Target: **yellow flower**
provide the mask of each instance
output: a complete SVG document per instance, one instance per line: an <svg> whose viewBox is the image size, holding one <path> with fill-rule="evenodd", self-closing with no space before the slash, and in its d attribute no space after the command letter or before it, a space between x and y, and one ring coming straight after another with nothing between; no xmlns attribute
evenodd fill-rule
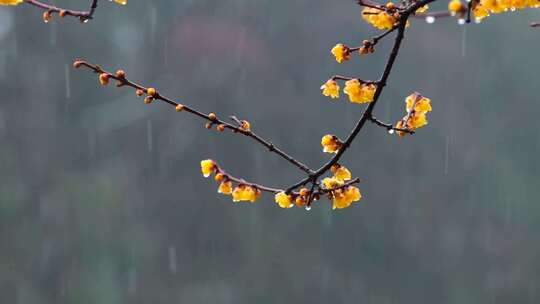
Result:
<svg viewBox="0 0 540 304"><path fill-rule="evenodd" d="M350 51L348 47L341 43L336 45L332 48L331 52L334 56L337 62L340 63L344 61L346 61L350 59Z"/></svg>
<svg viewBox="0 0 540 304"><path fill-rule="evenodd" d="M362 18L367 22L376 28L381 29L389 29L393 28L397 21L397 18L393 15L387 12L374 8L365 7L362 12Z"/></svg>
<svg viewBox="0 0 540 304"><path fill-rule="evenodd" d="M346 180L350 180L352 178L352 174L351 173L347 168L343 166L338 164L334 164L331 168L332 173L333 173L335 178L342 181Z"/></svg>
<svg viewBox="0 0 540 304"><path fill-rule="evenodd" d="M335 177L327 177L322 180L322 183L326 190L327 189L333 189L343 185L343 180L339 179Z"/></svg>
<svg viewBox="0 0 540 304"><path fill-rule="evenodd" d="M23 2L23 0L0 0L0 5L17 5Z"/></svg>
<svg viewBox="0 0 540 304"><path fill-rule="evenodd" d="M115 0L113 1L121 5L126 5L128 0Z"/></svg>
<svg viewBox="0 0 540 304"><path fill-rule="evenodd" d="M201 161L201 170L204 177L208 177L215 171L216 167L216 165L214 161L210 159L205 160Z"/></svg>
<svg viewBox="0 0 540 304"><path fill-rule="evenodd" d="M415 13L417 14L421 14L426 12L429 8L429 7L427 4L417 9Z"/></svg>
<svg viewBox="0 0 540 304"><path fill-rule="evenodd" d="M328 153L337 153L337 151L341 148L342 144L341 140L337 137L334 135L326 134L328 135L323 136L321 140L321 144L323 147L323 152Z"/></svg>
<svg viewBox="0 0 540 304"><path fill-rule="evenodd" d="M339 98L340 92L340 88L338 84L335 80L331 79L329 79L326 83L321 86L322 94L325 96L333 98Z"/></svg>
<svg viewBox="0 0 540 304"><path fill-rule="evenodd" d="M218 193L221 193L225 195L230 195L232 192L232 182L229 180L228 180L221 182L218 189Z"/></svg>
<svg viewBox="0 0 540 304"><path fill-rule="evenodd" d="M423 96L418 93L413 93L406 98L406 105L407 115L397 122L395 128L400 129L404 129L408 130L413 131L424 126L428 124L427 116L426 116L428 112L432 111L431 102L429 98ZM405 136L407 132L401 131L397 131L397 134L401 137Z"/></svg>
<svg viewBox="0 0 540 304"><path fill-rule="evenodd" d="M293 199L291 195L288 195L284 192L280 192L275 195L275 202L282 208L291 208L293 205Z"/></svg>
<svg viewBox="0 0 540 304"><path fill-rule="evenodd" d="M413 109L413 105L414 107L414 111L417 112L421 112L426 113L432 111L431 102L431 100L419 94L415 93L413 93L406 98L406 108L407 112L411 112Z"/></svg>
<svg viewBox="0 0 540 304"><path fill-rule="evenodd" d="M483 5L479 4L478 6L477 4L473 10L474 15L477 20L480 20L490 15L490 13Z"/></svg>
<svg viewBox="0 0 540 304"><path fill-rule="evenodd" d="M361 83L359 79L348 80L345 84L344 93L348 95L351 102L358 103L367 103L372 101L374 97L377 87L376 85L372 84Z"/></svg>
<svg viewBox="0 0 540 304"><path fill-rule="evenodd" d="M409 117L407 121L407 125L409 129L413 130L424 126L428 124L427 117L426 119L426 114L422 112L413 112Z"/></svg>
<svg viewBox="0 0 540 304"><path fill-rule="evenodd" d="M245 201L255 202L258 198L260 195L260 190L248 185L239 185L234 189L232 193L233 199L234 202Z"/></svg>
<svg viewBox="0 0 540 304"><path fill-rule="evenodd" d="M448 3L448 10L453 13L457 13L462 11L463 7L461 0L453 0Z"/></svg>
<svg viewBox="0 0 540 304"><path fill-rule="evenodd" d="M353 186L349 186L345 189L337 190L332 192L333 209L342 209L350 206L353 202L358 201L362 198L361 194L358 188Z"/></svg>

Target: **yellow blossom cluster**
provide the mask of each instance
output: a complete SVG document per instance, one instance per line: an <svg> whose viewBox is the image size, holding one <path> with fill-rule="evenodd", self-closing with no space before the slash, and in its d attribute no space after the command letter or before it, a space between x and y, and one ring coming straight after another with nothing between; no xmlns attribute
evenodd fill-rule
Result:
<svg viewBox="0 0 540 304"><path fill-rule="evenodd" d="M364 82L358 79L351 79L345 82L345 87L343 91L349 97L349 101L355 103L368 103L372 101L374 97L377 87L374 83ZM328 79L320 88L324 96L330 97L334 99L340 97L340 87L338 83L335 79Z"/></svg>
<svg viewBox="0 0 540 304"><path fill-rule="evenodd" d="M343 44L339 43L332 48L331 51L335 58L338 63L341 63L350 59L351 57L350 48Z"/></svg>
<svg viewBox="0 0 540 304"><path fill-rule="evenodd" d="M423 96L418 93L413 93L407 97L405 101L407 114L396 124L396 129L405 129L413 131L428 124L427 117L428 112L432 111L431 103L430 99ZM407 133L402 131L397 131L398 135L403 136Z"/></svg>
<svg viewBox="0 0 540 304"><path fill-rule="evenodd" d="M488 16L492 13L501 13L506 11L519 9L530 8L535 8L540 7L540 0L480 0L473 2L473 8L472 10L476 19L480 20Z"/></svg>
<svg viewBox="0 0 540 304"><path fill-rule="evenodd" d="M343 143L342 142L337 136L329 134L323 136L321 140L321 144L323 148L323 152L328 153L337 153L341 147Z"/></svg>
<svg viewBox="0 0 540 304"><path fill-rule="evenodd" d="M344 93L348 95L350 101L354 103L368 103L372 101L374 97L377 87L374 83L366 83L362 82L358 79L352 79L345 82Z"/></svg>
<svg viewBox="0 0 540 304"><path fill-rule="evenodd" d="M354 201L358 201L362 198L360 191L357 187L349 185L347 187L344 182L351 179L351 174L349 170L343 166L338 164L336 164L331 167L331 171L333 172L334 176L325 178L321 181L326 190L335 189L328 192L328 196L332 201L333 205L332 206L333 209L342 209L350 206Z"/></svg>
<svg viewBox="0 0 540 304"><path fill-rule="evenodd" d="M232 200L235 202L244 201L255 202L259 198L261 194L261 190L254 186L246 184L238 184L235 188L233 183L227 175L221 172L221 171L215 162L212 159L202 160L200 164L201 166L201 171L204 177L208 177L215 173L214 179L218 182L220 182L218 189L218 193L226 195L232 195Z"/></svg>
<svg viewBox="0 0 540 304"><path fill-rule="evenodd" d="M378 9L377 8L365 7L362 12L362 18L367 22L376 28L381 29L392 29L398 20L399 14L397 13L391 13L386 10Z"/></svg>

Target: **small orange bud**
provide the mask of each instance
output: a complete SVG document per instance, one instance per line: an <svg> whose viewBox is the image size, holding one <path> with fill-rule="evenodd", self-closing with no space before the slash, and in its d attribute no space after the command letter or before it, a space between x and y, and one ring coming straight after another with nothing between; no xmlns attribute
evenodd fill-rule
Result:
<svg viewBox="0 0 540 304"><path fill-rule="evenodd" d="M140 89L137 89L136 91L136 95L139 96L139 97L144 95L144 91Z"/></svg>
<svg viewBox="0 0 540 304"><path fill-rule="evenodd" d="M249 132L251 125L250 127L250 123L246 120L242 120L241 123L241 128L245 130L248 130Z"/></svg>
<svg viewBox="0 0 540 304"><path fill-rule="evenodd" d="M82 66L83 62L80 60L76 60L75 62L74 60L73 67L76 68L80 68Z"/></svg>
<svg viewBox="0 0 540 304"><path fill-rule="evenodd" d="M303 206L307 204L307 203L306 199L302 196L297 196L295 200L295 204L298 206Z"/></svg>
<svg viewBox="0 0 540 304"><path fill-rule="evenodd" d="M311 192L306 188L302 188L299 193L300 193L301 196L306 196Z"/></svg>
<svg viewBox="0 0 540 304"><path fill-rule="evenodd" d="M221 132L223 132L225 130L225 126L224 124L220 124L217 126L217 130Z"/></svg>
<svg viewBox="0 0 540 304"><path fill-rule="evenodd" d="M146 104L151 104L153 102L154 98L150 96L146 96L148 97L145 97L144 102Z"/></svg>
<svg viewBox="0 0 540 304"><path fill-rule="evenodd" d="M208 119L213 120L211 121L215 121L217 118L215 113L209 113L208 115Z"/></svg>
<svg viewBox="0 0 540 304"><path fill-rule="evenodd" d="M43 14L43 20L46 24L47 23L52 19L52 15L51 11L45 11Z"/></svg>
<svg viewBox="0 0 540 304"><path fill-rule="evenodd" d="M147 94L153 97L155 97L157 94L157 92L155 88L149 87L151 88L147 88Z"/></svg>
<svg viewBox="0 0 540 304"><path fill-rule="evenodd" d="M218 182L220 182L224 180L226 176L225 175L221 173L218 173L216 174L214 179Z"/></svg>
<svg viewBox="0 0 540 304"><path fill-rule="evenodd" d="M115 77L121 78L125 78L126 74L124 70L117 70L115 74L117 76Z"/></svg>
<svg viewBox="0 0 540 304"><path fill-rule="evenodd" d="M207 129L211 129L212 128L212 124L213 123L209 122L205 124L205 128Z"/></svg>
<svg viewBox="0 0 540 304"><path fill-rule="evenodd" d="M178 113L179 112L183 110L184 106L185 105L179 104L175 107L175 109Z"/></svg>
<svg viewBox="0 0 540 304"><path fill-rule="evenodd" d="M104 86L108 84L109 82L109 75L105 73L101 73L99 76L99 83L100 81L101 85L105 85Z"/></svg>
<svg viewBox="0 0 540 304"><path fill-rule="evenodd" d="M394 9L396 8L394 7L396 7L394 3L390 2L389 1L386 5L386 8L391 10Z"/></svg>
<svg viewBox="0 0 540 304"><path fill-rule="evenodd" d="M63 18L64 17L67 15L67 11L66 10L62 10L59 12L59 16Z"/></svg>

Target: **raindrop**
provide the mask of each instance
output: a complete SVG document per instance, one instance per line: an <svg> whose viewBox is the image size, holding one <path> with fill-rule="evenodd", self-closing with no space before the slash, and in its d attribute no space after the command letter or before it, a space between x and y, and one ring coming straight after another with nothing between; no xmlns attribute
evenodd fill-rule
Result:
<svg viewBox="0 0 540 304"><path fill-rule="evenodd" d="M474 22L478 24L482 22L480 21L483 19L479 18L475 18Z"/></svg>
<svg viewBox="0 0 540 304"><path fill-rule="evenodd" d="M50 43L53 47L54 46L57 44L57 31L58 33L57 24L59 24L55 22L51 24L50 29Z"/></svg>
<svg viewBox="0 0 540 304"><path fill-rule="evenodd" d="M173 246L169 246L168 252L169 254L169 269L171 273L176 274L177 272L177 257L176 248Z"/></svg>
<svg viewBox="0 0 540 304"><path fill-rule="evenodd" d="M461 18L458 19L458 24L460 25L464 25L466 23L465 19Z"/></svg>
<svg viewBox="0 0 540 304"><path fill-rule="evenodd" d="M66 88L65 92L66 96L66 99L70 99L71 95L70 76L70 66L69 64L65 64L64 73L65 71L65 82Z"/></svg>
<svg viewBox="0 0 540 304"><path fill-rule="evenodd" d="M149 152L151 152L153 149L153 145L152 128L152 123L151 119L148 119L147 122L147 147Z"/></svg>
<svg viewBox="0 0 540 304"><path fill-rule="evenodd" d="M425 19L428 24L433 24L435 22L436 18L432 16L427 16Z"/></svg>
<svg viewBox="0 0 540 304"><path fill-rule="evenodd" d="M388 132L390 134L394 134L395 130L394 132L394 129L389 129Z"/></svg>
<svg viewBox="0 0 540 304"><path fill-rule="evenodd" d="M306 206L305 209L306 211L310 211L311 210L311 206Z"/></svg>
<svg viewBox="0 0 540 304"><path fill-rule="evenodd" d="M462 36L461 47L461 51L462 57L465 57L466 55L466 50L467 32L467 27L463 27L462 30Z"/></svg>
<svg viewBox="0 0 540 304"><path fill-rule="evenodd" d="M449 152L449 136L446 136L445 150L445 154L444 171L444 175L446 175L448 174L448 170Z"/></svg>

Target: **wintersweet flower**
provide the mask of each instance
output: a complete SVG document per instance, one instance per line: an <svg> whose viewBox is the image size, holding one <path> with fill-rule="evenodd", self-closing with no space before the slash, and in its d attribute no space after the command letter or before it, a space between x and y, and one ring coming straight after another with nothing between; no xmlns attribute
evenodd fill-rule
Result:
<svg viewBox="0 0 540 304"><path fill-rule="evenodd" d="M339 98L340 94L340 88L338 84L335 80L331 79L328 80L328 81L321 86L322 94L325 96L330 97L334 99Z"/></svg>
<svg viewBox="0 0 540 304"><path fill-rule="evenodd" d="M334 135L326 134L328 135L323 136L321 140L321 144L323 147L323 152L328 153L337 153L337 151L341 148L342 144L341 140L338 137Z"/></svg>
<svg viewBox="0 0 540 304"><path fill-rule="evenodd" d="M237 185L239 186L235 187L232 193L233 199L234 202L245 201L255 202L259 197L261 192L260 191L260 190L252 186L248 185Z"/></svg>
<svg viewBox="0 0 540 304"><path fill-rule="evenodd" d="M332 208L335 209L341 209L349 207L353 202L359 201L362 197L360 191L357 187L349 186L344 189L335 190L331 192L333 205Z"/></svg>
<svg viewBox="0 0 540 304"><path fill-rule="evenodd" d="M351 55L350 54L350 49L345 45L340 43L334 46L331 51L335 58L338 63L341 63L350 59Z"/></svg>
<svg viewBox="0 0 540 304"><path fill-rule="evenodd" d="M282 208L291 208L293 205L293 199L291 195L288 195L284 192L280 192L275 195L275 202Z"/></svg>
<svg viewBox="0 0 540 304"><path fill-rule="evenodd" d="M334 189L344 184L342 179L339 179L335 177L327 177L322 180L322 183L325 189Z"/></svg>
<svg viewBox="0 0 540 304"><path fill-rule="evenodd" d="M333 173L335 178L342 181L349 180L352 178L352 175L350 171L344 166L338 164L334 164L331 168L332 173Z"/></svg>
<svg viewBox="0 0 540 304"><path fill-rule="evenodd" d="M431 101L429 98L425 97L418 93L413 93L407 97L405 101L407 114L396 124L395 128L400 129L405 129L413 131L424 126L428 124L427 115L428 112L432 111ZM406 135L406 132L398 130L397 134L402 137L402 136Z"/></svg>
<svg viewBox="0 0 540 304"><path fill-rule="evenodd" d="M362 18L367 22L376 28L381 29L389 29L393 28L397 21L396 16L385 11L380 9L365 7L362 12Z"/></svg>
<svg viewBox="0 0 540 304"><path fill-rule="evenodd" d="M431 102L431 100L419 94L414 93L414 94L409 95L406 99L406 108L407 112L411 112L413 109L413 104L414 106L414 111L417 112L421 112L426 113L432 111Z"/></svg>
<svg viewBox="0 0 540 304"><path fill-rule="evenodd" d="M205 160L201 161L201 170L204 177L209 177L215 171L216 167L216 165L214 161L210 159Z"/></svg>
<svg viewBox="0 0 540 304"><path fill-rule="evenodd" d="M0 0L0 5L17 5L23 2L23 0Z"/></svg>
<svg viewBox="0 0 540 304"><path fill-rule="evenodd" d="M358 79L350 79L345 84L344 93L348 95L351 102L356 103L367 103L373 101L373 100L377 87L375 84L369 83L363 83Z"/></svg>
<svg viewBox="0 0 540 304"><path fill-rule="evenodd" d="M232 192L232 182L229 180L224 180L226 181L222 181L218 188L218 193L220 193L226 195L230 195Z"/></svg>
<svg viewBox="0 0 540 304"><path fill-rule="evenodd" d="M457 13L461 12L463 8L464 8L462 3L461 0L453 0L448 3L448 10L452 13Z"/></svg>

